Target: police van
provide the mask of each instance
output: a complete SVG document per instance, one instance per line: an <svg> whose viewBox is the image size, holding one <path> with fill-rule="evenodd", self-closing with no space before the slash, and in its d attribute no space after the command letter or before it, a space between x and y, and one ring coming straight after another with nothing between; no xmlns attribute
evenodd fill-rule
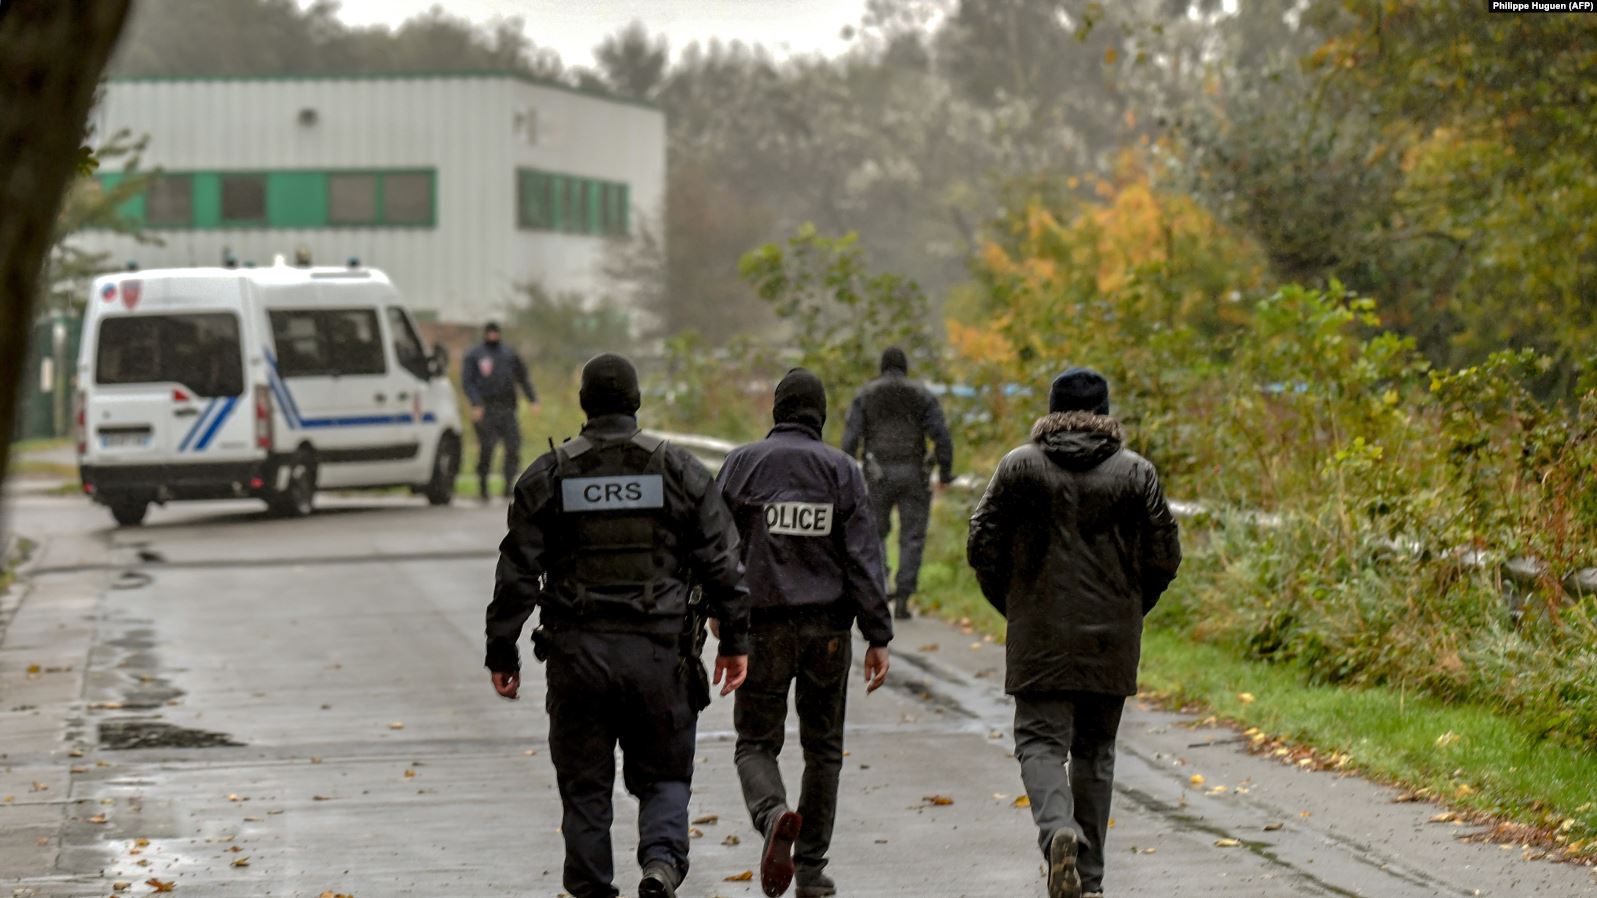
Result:
<svg viewBox="0 0 1597 898"><path fill-rule="evenodd" d="M150 504L174 500L254 497L284 517L310 515L317 490L406 486L438 506L450 502L460 461L461 425L443 351L428 353L396 289L382 272L353 264L349 267L192 268L126 272L97 278L88 301L77 373L76 437L82 489L126 527L141 523Z"/></svg>

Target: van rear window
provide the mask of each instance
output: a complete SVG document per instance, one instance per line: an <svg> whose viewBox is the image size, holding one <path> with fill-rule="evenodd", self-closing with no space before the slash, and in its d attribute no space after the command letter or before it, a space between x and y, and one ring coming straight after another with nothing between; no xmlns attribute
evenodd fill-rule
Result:
<svg viewBox="0 0 1597 898"><path fill-rule="evenodd" d="M96 382L103 385L161 383L179 383L201 397L234 396L243 394L243 370L238 317L231 313L113 316L100 322L96 360Z"/></svg>

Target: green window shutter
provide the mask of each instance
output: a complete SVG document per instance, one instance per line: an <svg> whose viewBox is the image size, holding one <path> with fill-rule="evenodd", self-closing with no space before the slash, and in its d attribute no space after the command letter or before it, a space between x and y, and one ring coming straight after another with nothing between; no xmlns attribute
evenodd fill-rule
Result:
<svg viewBox="0 0 1597 898"><path fill-rule="evenodd" d="M285 171L270 173L267 177L267 226L273 228L319 228L328 225L328 204L327 175L323 172Z"/></svg>
<svg viewBox="0 0 1597 898"><path fill-rule="evenodd" d="M565 179L558 175L550 175L551 189L549 194L550 198L550 212L549 229L557 231L562 230L565 224Z"/></svg>
<svg viewBox="0 0 1597 898"><path fill-rule="evenodd" d="M620 201L621 205L620 216L620 235L627 235L631 234L630 225L630 186L623 183L620 187Z"/></svg>
<svg viewBox="0 0 1597 898"><path fill-rule="evenodd" d="M588 223L587 234L604 234L602 226L603 220L602 212L603 192L603 185L596 181L587 181Z"/></svg>
<svg viewBox="0 0 1597 898"><path fill-rule="evenodd" d="M221 226L221 180L218 173L209 172L192 174L192 201L193 209L192 226L197 229L215 229Z"/></svg>

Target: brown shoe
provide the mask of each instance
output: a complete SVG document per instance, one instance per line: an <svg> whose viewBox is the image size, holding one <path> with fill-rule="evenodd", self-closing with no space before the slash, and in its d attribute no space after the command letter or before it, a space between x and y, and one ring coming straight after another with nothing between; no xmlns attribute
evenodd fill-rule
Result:
<svg viewBox="0 0 1597 898"><path fill-rule="evenodd" d="M761 860L760 879L763 892L769 898L777 898L785 893L791 884L795 871L793 856L794 846L800 833L802 819L799 814L790 810L783 810L772 818L767 831Z"/></svg>
<svg viewBox="0 0 1597 898"><path fill-rule="evenodd" d="M1050 841L1048 855L1048 881L1047 886L1049 898L1083 898L1079 874L1076 868L1078 846L1075 833L1065 827L1055 832Z"/></svg>

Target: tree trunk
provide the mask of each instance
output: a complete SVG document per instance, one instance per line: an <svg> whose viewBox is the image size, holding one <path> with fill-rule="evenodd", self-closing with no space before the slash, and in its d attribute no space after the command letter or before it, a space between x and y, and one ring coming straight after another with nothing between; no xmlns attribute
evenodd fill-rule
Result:
<svg viewBox="0 0 1597 898"><path fill-rule="evenodd" d="M132 0L0 0L0 428L0 484L8 470L11 435L17 413L18 393L44 263L50 249L64 193L77 173L86 122L96 89L125 22Z"/></svg>

